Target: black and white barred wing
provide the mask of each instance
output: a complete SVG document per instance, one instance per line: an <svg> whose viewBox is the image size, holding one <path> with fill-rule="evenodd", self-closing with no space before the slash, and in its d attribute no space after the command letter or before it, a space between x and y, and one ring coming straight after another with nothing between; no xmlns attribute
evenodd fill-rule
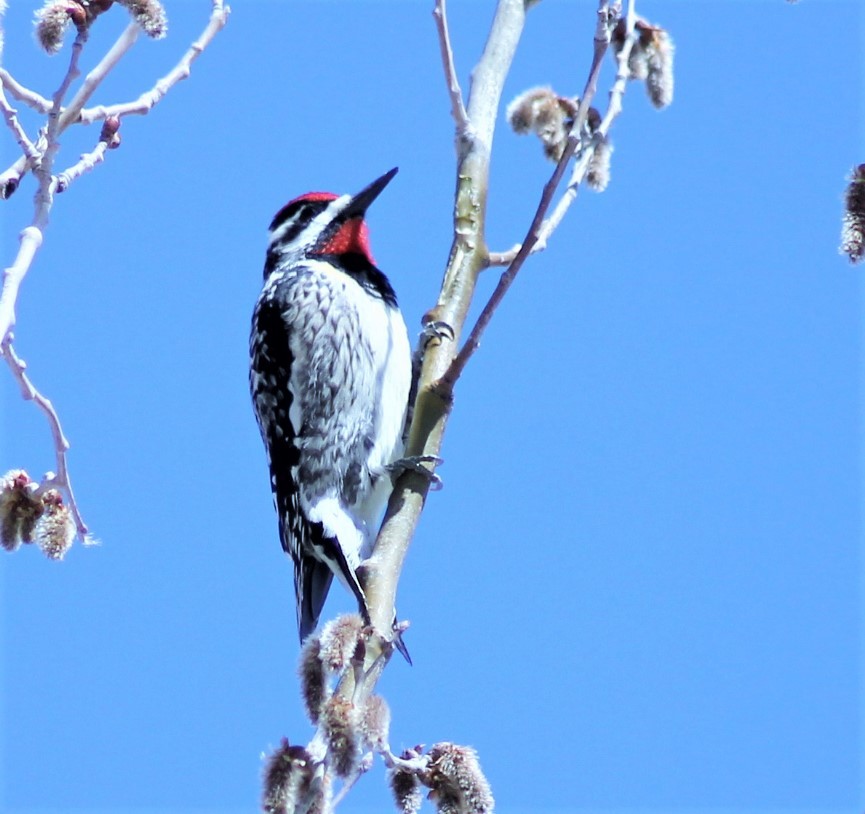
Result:
<svg viewBox="0 0 865 814"><path fill-rule="evenodd" d="M346 509L364 488L363 456L356 447L367 443L370 409L357 409L357 392L371 391L359 401L373 403L374 377L369 363L364 364L357 356L363 353L363 344L352 334L357 322L338 285L331 285L326 276L307 268L274 275L262 293L253 316L250 386L255 410L268 456L273 491L283 547L294 559L298 622L302 639L315 628L335 572L365 608L365 601L355 574L365 531Z"/></svg>
<svg viewBox="0 0 865 814"><path fill-rule="evenodd" d="M291 420L299 418L295 395L290 385L291 369L294 365L290 336L291 328L283 316L285 304L279 302L274 287L264 291L255 309L250 344L250 387L254 409L267 453L274 503L278 518L280 538L283 548L293 559L298 624L301 640L313 630L322 609L333 575L330 569L309 554L314 536L321 537L321 527L313 528L300 509L300 487L297 477L301 459L298 434L301 428Z"/></svg>

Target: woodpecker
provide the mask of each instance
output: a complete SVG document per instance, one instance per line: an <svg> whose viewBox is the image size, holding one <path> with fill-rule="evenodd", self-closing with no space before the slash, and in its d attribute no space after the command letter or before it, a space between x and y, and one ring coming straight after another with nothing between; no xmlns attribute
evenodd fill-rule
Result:
<svg viewBox="0 0 865 814"><path fill-rule="evenodd" d="M250 392L267 455L282 547L293 559L299 635L301 642L315 629L334 575L353 593L367 622L370 614L355 570L369 552L392 487L389 466L400 458L412 372L411 353L405 324L388 277L373 263L365 212L398 171L396 167L353 196L312 192L286 203L271 222L264 271L264 285L254 310L250 341Z"/></svg>

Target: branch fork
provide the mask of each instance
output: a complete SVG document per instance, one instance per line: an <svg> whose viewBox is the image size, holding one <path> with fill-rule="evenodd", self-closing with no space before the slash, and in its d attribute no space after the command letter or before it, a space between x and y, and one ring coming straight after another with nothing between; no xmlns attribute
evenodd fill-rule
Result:
<svg viewBox="0 0 865 814"><path fill-rule="evenodd" d="M103 2L84 24L78 21L78 33L71 47L68 68L50 100L17 81L8 70L0 69L0 108L6 125L23 153L0 176L0 200L13 194L26 174L32 171L37 184L31 223L20 232L18 250L12 264L4 269L0 291L0 351L25 400L33 401L46 416L54 443L57 473L48 473L41 482L39 490L58 489L63 491L79 537L86 543L92 542L74 497L67 465L68 442L53 404L33 384L26 371L26 365L13 348L13 330L16 323L15 308L20 287L42 243L56 193L65 192L71 183L103 162L108 151L120 145L119 129L121 115L147 113L178 81L189 76L192 64L227 22L231 9L221 0L212 0L211 14L204 30L171 71L136 101L108 107L101 106L88 112L83 108L104 80L136 42L141 29L138 21L131 22L93 70L87 76L66 107L63 103L79 74L78 62L92 21L111 5ZM71 124L92 122L98 118L104 121L98 143L64 171L55 174L55 164L60 146L58 138ZM46 123L34 141L27 136L6 96L6 92L46 117ZM147 31L152 36L159 36L158 26ZM55 34L62 37L62 26Z"/></svg>

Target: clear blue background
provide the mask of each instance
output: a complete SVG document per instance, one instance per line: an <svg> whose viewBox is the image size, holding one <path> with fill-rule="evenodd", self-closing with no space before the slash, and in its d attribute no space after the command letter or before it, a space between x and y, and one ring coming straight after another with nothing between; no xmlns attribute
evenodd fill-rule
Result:
<svg viewBox="0 0 865 814"><path fill-rule="evenodd" d="M447 740L477 746L502 811L862 811L861 398L861 273L836 254L845 175L865 154L862 120L863 8L845 0L647 2L638 10L669 29L677 44L675 103L659 114L636 83L614 128L612 183L603 195L583 191L546 252L526 265L461 384L444 446L446 488L431 497L409 556L398 599L416 666L392 662L381 686L393 709L392 747ZM412 332L435 299L450 244L454 168L451 125L430 2L238 2L230 22L183 82L149 116L124 120L122 149L58 198L43 248L21 291L16 345L37 384L54 400L73 445L69 462L83 513L103 546L74 548L61 565L29 549L2 556L2 811L252 811L259 804L261 756L284 736L305 743L312 733L298 703L292 570L278 543L263 453L247 395L247 325L260 285L267 223L283 202L307 190L355 191L396 164L401 172L370 212L374 254L395 285ZM504 97L547 82L563 93L580 93L588 69L596 3L546 0L533 9ZM494 251L521 240L550 170L536 141L510 133L501 117L492 169L488 237ZM174 0L167 41L140 43L96 98L105 104L134 97L169 69L206 22L208 1ZM55 467L46 423L1 370L2 468L23 467L35 475ZM33 4L14 0L7 17L7 68L48 95L63 73L66 58L41 56L29 35ZM457 62L465 88L487 32L494 2L453 0L450 15ZM18 230L29 221L33 188L29 183L2 206L4 263L14 257ZM379 766L352 791L344 811L390 810ZM119 7L99 22L83 63L89 68L126 22ZM96 126L63 136L66 165L97 141ZM17 157L14 143L3 134L3 166ZM491 269L478 290L481 304L499 273ZM613 75L610 62L601 85L602 103ZM331 612L351 606L337 590Z"/></svg>

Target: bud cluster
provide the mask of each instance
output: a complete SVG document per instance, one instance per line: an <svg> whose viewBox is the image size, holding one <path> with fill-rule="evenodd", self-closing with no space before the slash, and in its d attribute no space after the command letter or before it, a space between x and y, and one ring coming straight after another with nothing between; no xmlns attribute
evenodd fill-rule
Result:
<svg viewBox="0 0 865 814"><path fill-rule="evenodd" d="M148 37L155 39L160 39L166 36L168 29L167 17L164 8L159 0L116 0L120 5L124 6Z"/></svg>
<svg viewBox="0 0 865 814"><path fill-rule="evenodd" d="M860 164L852 170L845 195L845 211L843 221L840 252L848 257L851 263L860 263L865 255L865 164Z"/></svg>
<svg viewBox="0 0 865 814"><path fill-rule="evenodd" d="M61 49L65 35L70 25L74 25L79 34L85 33L97 17L109 9L115 0L47 0L44 6L36 11L34 21L36 38L42 48L50 55L55 54ZM149 37L158 39L164 37L167 32L167 21L164 9L159 0L117 0L118 4L126 8L141 28Z"/></svg>
<svg viewBox="0 0 865 814"><path fill-rule="evenodd" d="M309 638L303 647L300 663L301 692L310 720L320 728L328 747L329 761L338 777L347 778L358 771L363 752L369 749L382 752L388 748L388 735L390 723L390 710L382 697L371 695L361 703L333 692L331 686L349 669L355 670L355 685L363 681L363 667L366 654L366 642L370 632L358 614L346 614L327 623L319 634Z"/></svg>
<svg viewBox="0 0 865 814"><path fill-rule="evenodd" d="M528 90L516 97L506 108L506 117L513 130L518 134L535 133L541 141L545 156L556 163L560 160L567 145L567 141L577 115L580 101L576 96L572 98L560 96L549 87L536 87ZM586 176L589 186L597 191L603 191L609 183L609 172L612 144L606 136L596 137ZM603 120L596 108L590 106L583 135L588 140L595 136Z"/></svg>
<svg viewBox="0 0 865 814"><path fill-rule="evenodd" d="M631 79L644 81L649 98L656 108L661 109L672 103L674 86L673 66L674 46L671 38L665 29L651 24L641 18L637 18L634 27L637 35L628 58L628 66ZM620 54L624 46L626 38L626 22L623 17L618 23L613 32L611 44L616 55Z"/></svg>
<svg viewBox="0 0 865 814"><path fill-rule="evenodd" d="M50 559L61 560L72 545L76 533L75 525L59 491L52 489L40 490L39 485L31 480L24 470L14 470L5 474L0 481L0 544L6 551L15 551L23 544L36 543Z"/></svg>
<svg viewBox="0 0 865 814"><path fill-rule="evenodd" d="M422 746L419 745L413 749L406 750L400 755L399 760L388 770L388 780L398 811L402 814L417 814L421 807L423 799L419 775L426 767L428 762L425 758L420 765L422 769L412 768L411 763L417 764L422 752Z"/></svg>
<svg viewBox="0 0 865 814"><path fill-rule="evenodd" d="M307 639L301 653L299 671L302 695L308 716L313 724L318 724L322 710L331 696L331 682L342 674L358 656L362 664L365 651L364 622L358 614L346 614L327 623L320 633Z"/></svg>
<svg viewBox="0 0 865 814"><path fill-rule="evenodd" d="M436 807L439 814L491 814L494 810L494 800L490 786L480 767L476 751L472 748L442 741L432 746L427 754L422 757L422 747L418 746L403 753L398 759L394 759L389 775L390 786L398 809L403 814L417 814L421 804L420 783L429 788L428 798Z"/></svg>
<svg viewBox="0 0 865 814"><path fill-rule="evenodd" d="M291 746L284 737L281 744L267 759L264 774L264 792L262 802L262 810L268 814L292 814L299 809L311 812L323 812L326 808L327 786L322 775L316 776L315 764L311 756L303 746Z"/></svg>

